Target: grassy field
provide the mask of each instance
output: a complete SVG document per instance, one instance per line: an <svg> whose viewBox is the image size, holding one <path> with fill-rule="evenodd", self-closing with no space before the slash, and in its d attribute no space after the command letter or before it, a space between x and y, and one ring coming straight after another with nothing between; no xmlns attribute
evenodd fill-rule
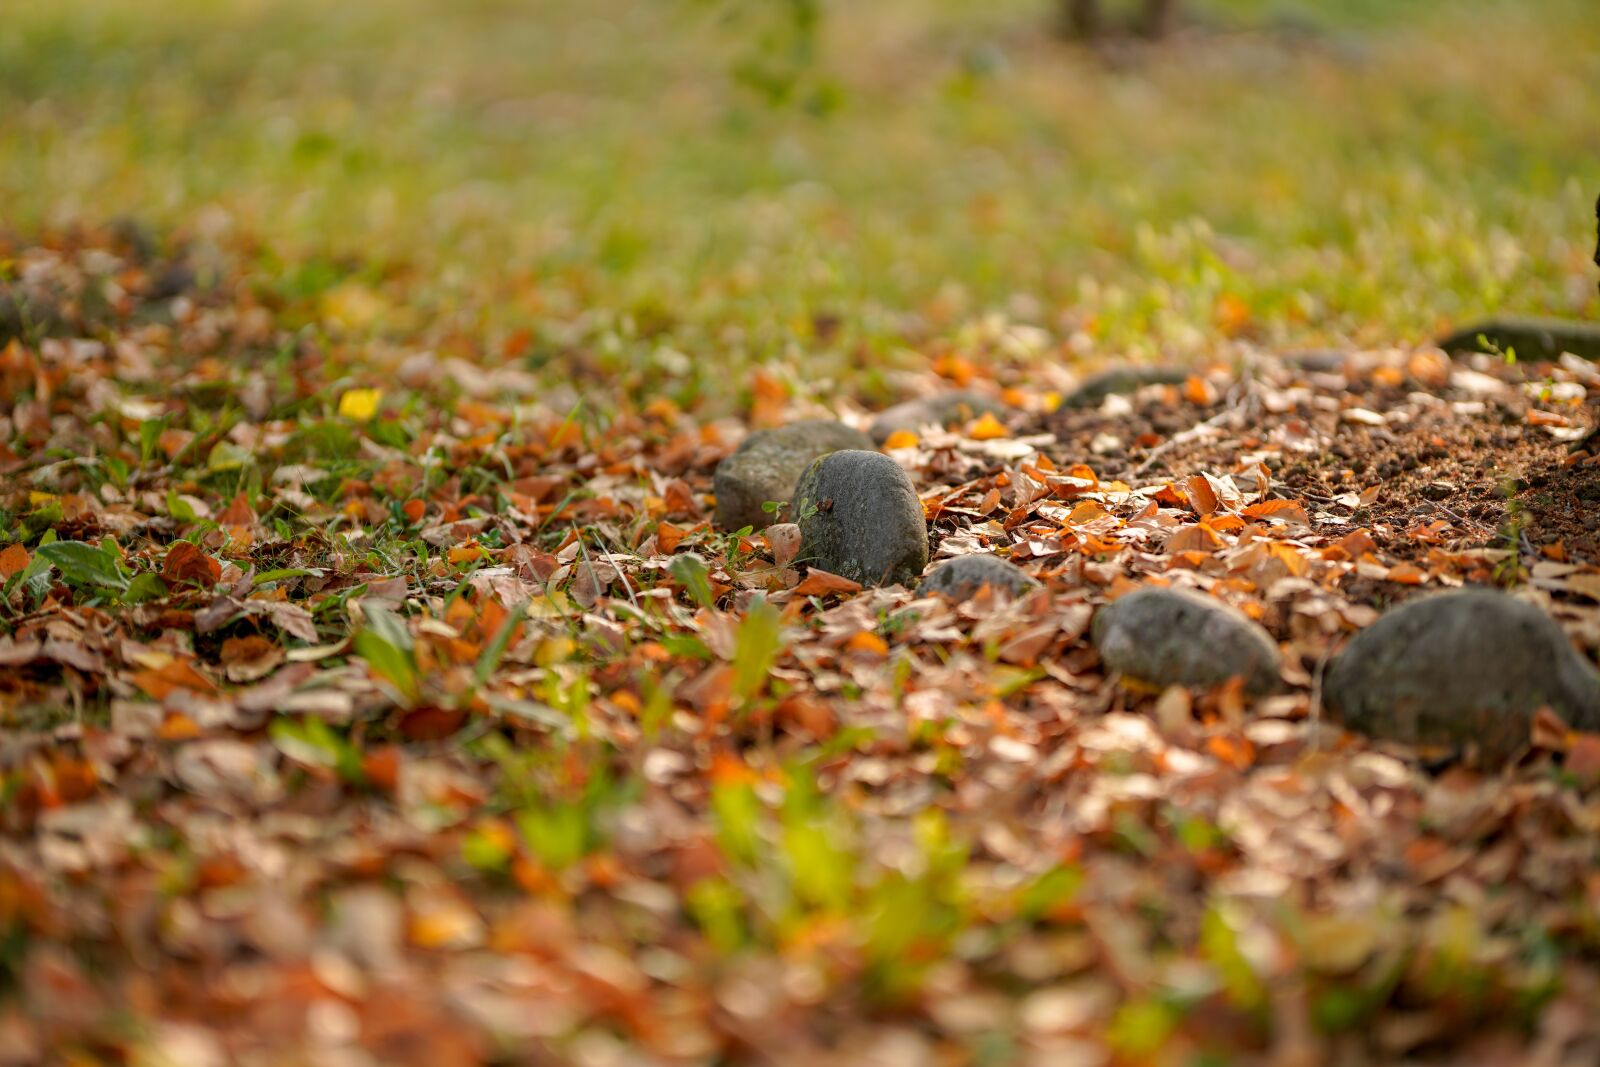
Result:
<svg viewBox="0 0 1600 1067"><path fill-rule="evenodd" d="M690 0L5 0L0 17L0 1064L273 1065L1106 1065L1330 1067L1405 1060L1511 1064L1534 1043L1561 1067L1594 1063L1600 952L1600 738L1536 720L1534 755L1501 775L1343 733L1321 715L1318 673L1341 642L1412 592L1558 570L1562 624L1594 647L1592 531L1563 502L1594 497L1556 468L1587 420L1577 371L1461 362L1409 347L1491 311L1595 315L1591 235L1600 126L1600 25L1589 1L1197 4L1197 24L1163 45L1067 46L1036 0L892 0L830 4L789 103L750 90L788 5ZM762 534L711 529L712 471L748 427L831 410L854 418L937 383L1002 386L1013 412L894 444L941 550L998 552L1026 565L1049 593L966 606L795 571ZM1109 675L1087 633L1093 614L1129 589L1179 578L1250 611L1284 655L1284 691L1246 703L1242 688L1146 690ZM1083 374L1122 360L1179 362L1197 375L1091 411L1051 413ZM1256 353L1328 346L1352 356L1311 383Z"/></svg>
<svg viewBox="0 0 1600 1067"><path fill-rule="evenodd" d="M1245 331L1269 344L1414 343L1446 323L1495 310L1593 312L1587 267L1599 29L1581 2L1308 6L1292 10L1309 32L1287 35L1270 5L1201 6L1218 30L1107 66L1053 41L1045 4L898 0L830 11L812 80L832 83L840 106L825 119L798 108L773 110L729 84L765 16L728 23L717 5L670 3L237 3L25 0L9 5L0 53L0 222L22 230L130 215L173 234L229 234L260 250L250 268L264 284L304 298L354 276L391 283L379 328L504 334L528 325L553 338L610 338L608 360L642 382L663 340L692 355L690 368L666 373L686 398L709 376L712 405L727 405L729 367L805 350L803 378L825 393L860 341L881 357L909 336L952 335L990 311L1047 328L1087 356L1207 357L1221 333ZM819 313L843 320L833 344L817 345L810 324ZM871 373L850 376L845 389L882 389Z"/></svg>

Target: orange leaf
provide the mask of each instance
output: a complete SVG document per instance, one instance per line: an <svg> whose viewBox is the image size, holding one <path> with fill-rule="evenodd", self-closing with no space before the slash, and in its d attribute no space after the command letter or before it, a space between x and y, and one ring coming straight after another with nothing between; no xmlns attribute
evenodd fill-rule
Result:
<svg viewBox="0 0 1600 1067"><path fill-rule="evenodd" d="M1564 769L1576 778L1583 787L1588 788L1600 782L1600 734L1590 733L1578 733L1574 738L1565 758Z"/></svg>
<svg viewBox="0 0 1600 1067"><path fill-rule="evenodd" d="M832 709L818 697L797 693L784 698L776 710L776 720L796 733L819 740L831 736L838 726Z"/></svg>
<svg viewBox="0 0 1600 1067"><path fill-rule="evenodd" d="M886 642L878 635L870 631L861 631L853 635L846 644L846 648L851 651L867 653L881 657L887 656L889 650Z"/></svg>
<svg viewBox="0 0 1600 1067"><path fill-rule="evenodd" d="M692 489L681 477L668 483L664 491L664 503L669 514L687 515L692 516L698 513L696 502Z"/></svg>
<svg viewBox="0 0 1600 1067"><path fill-rule="evenodd" d="M1159 488L1152 496L1157 503L1179 508L1186 503L1187 499L1182 490L1170 483Z"/></svg>
<svg viewBox="0 0 1600 1067"><path fill-rule="evenodd" d="M1218 299L1215 309L1215 321L1220 331L1229 336L1236 336L1243 332L1250 324L1253 314L1251 307L1244 299L1232 294L1225 294Z"/></svg>
<svg viewBox="0 0 1600 1067"><path fill-rule="evenodd" d="M1004 438L1009 436L1009 432L1005 427L992 413L987 412L973 424L968 432L968 436L976 440L992 440Z"/></svg>
<svg viewBox="0 0 1600 1067"><path fill-rule="evenodd" d="M798 596L824 596L832 594L849 595L859 592L862 587L858 582L813 567L804 579L791 591Z"/></svg>
<svg viewBox="0 0 1600 1067"><path fill-rule="evenodd" d="M159 667L143 669L130 676L130 680L140 689L156 700L161 700L176 689L205 693L215 692L216 687L211 681L201 674L186 660L174 659Z"/></svg>
<svg viewBox="0 0 1600 1067"><path fill-rule="evenodd" d="M1303 576L1307 568L1307 561L1304 555L1293 547L1289 545L1273 543L1267 549L1269 555L1283 563L1290 575L1297 577Z"/></svg>
<svg viewBox="0 0 1600 1067"><path fill-rule="evenodd" d="M1216 511L1219 505L1219 498L1209 479L1204 474L1193 476L1182 483L1188 501L1197 514L1204 518Z"/></svg>
<svg viewBox="0 0 1600 1067"><path fill-rule="evenodd" d="M364 754L361 761L362 770L369 783L376 788L390 793L397 787L401 758L399 747L394 745L381 745Z"/></svg>
<svg viewBox="0 0 1600 1067"><path fill-rule="evenodd" d="M1197 406L1209 406L1217 402L1218 396L1216 388L1206 379L1196 376L1189 376L1183 386L1183 395L1187 401Z"/></svg>
<svg viewBox="0 0 1600 1067"><path fill-rule="evenodd" d="M409 939L416 946L427 949L461 948L473 946L483 939L483 923L477 913L461 900L442 898L425 903L412 915L408 926Z"/></svg>
<svg viewBox="0 0 1600 1067"><path fill-rule="evenodd" d="M1386 580L1400 584L1417 585L1423 584L1427 577L1426 572L1412 564L1406 563L1400 563L1389 569Z"/></svg>
<svg viewBox="0 0 1600 1067"><path fill-rule="evenodd" d="M454 734L466 721L466 712L456 709L446 709L435 707L424 707L407 712L402 718L399 725L400 731L410 741L437 741Z"/></svg>
<svg viewBox="0 0 1600 1067"><path fill-rule="evenodd" d="M208 588L216 583L221 577L221 565L191 542L178 541L170 548L163 563L162 576L175 583L189 582Z"/></svg>
<svg viewBox="0 0 1600 1067"><path fill-rule="evenodd" d="M1272 519L1293 524L1309 525L1310 521L1303 505L1298 501L1283 499L1262 500L1243 509L1241 513L1244 517L1252 519Z"/></svg>
<svg viewBox="0 0 1600 1067"><path fill-rule="evenodd" d="M1359 559L1366 555L1377 551L1377 546L1370 533L1364 529L1358 529L1348 534L1338 542L1338 547L1345 551L1351 559Z"/></svg>
<svg viewBox="0 0 1600 1067"><path fill-rule="evenodd" d="M1255 757L1254 747L1248 739L1217 736L1209 739L1206 744L1207 751L1221 762L1240 770L1246 769L1253 764Z"/></svg>
<svg viewBox="0 0 1600 1067"><path fill-rule="evenodd" d="M30 555L21 543L14 543L7 546L4 550L0 550L0 580L8 580L14 575L25 569L30 564Z"/></svg>
<svg viewBox="0 0 1600 1067"><path fill-rule="evenodd" d="M253 526L257 520L257 516L246 500L244 493L240 492L235 497L228 507L218 516L216 521L222 526Z"/></svg>
<svg viewBox="0 0 1600 1067"><path fill-rule="evenodd" d="M953 354L945 354L934 360L932 368L934 373L963 386L968 384L978 375L978 369L974 363L964 357Z"/></svg>
<svg viewBox="0 0 1600 1067"><path fill-rule="evenodd" d="M158 732L158 736L164 740L189 740L201 736L202 731L197 723L190 717L181 713L173 712L164 719Z"/></svg>
<svg viewBox="0 0 1600 1067"><path fill-rule="evenodd" d="M1181 528L1170 537L1166 546L1167 551L1172 553L1209 552L1221 547L1224 543L1221 537L1207 523L1198 523Z"/></svg>
<svg viewBox="0 0 1600 1067"><path fill-rule="evenodd" d="M760 780L758 775L735 754L721 750L712 757L710 776L714 785L727 786L756 783Z"/></svg>
<svg viewBox="0 0 1600 1067"><path fill-rule="evenodd" d="M779 379L765 370L757 370L752 382L753 401L750 418L751 425L759 427L774 426L782 422L782 415L789 396L788 387Z"/></svg>
<svg viewBox="0 0 1600 1067"><path fill-rule="evenodd" d="M1065 519L1065 523L1069 525L1082 525L1107 516L1108 512L1098 503L1094 501L1081 501Z"/></svg>
<svg viewBox="0 0 1600 1067"><path fill-rule="evenodd" d="M666 521L659 522L656 531L657 547L662 554L673 554L686 535L686 531Z"/></svg>

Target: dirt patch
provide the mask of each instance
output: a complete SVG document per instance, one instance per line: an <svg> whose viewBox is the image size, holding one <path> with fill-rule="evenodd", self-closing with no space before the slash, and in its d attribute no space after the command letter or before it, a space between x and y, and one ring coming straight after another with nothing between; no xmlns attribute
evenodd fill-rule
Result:
<svg viewBox="0 0 1600 1067"><path fill-rule="evenodd" d="M1060 441L1051 454L1060 463L1088 462L1103 476L1140 484L1210 472L1241 473L1263 463L1271 473L1276 494L1304 500L1324 520L1366 529L1385 556L1421 564L1440 553L1509 552L1496 571L1508 581L1541 559L1600 564L1600 467L1571 452L1571 442L1589 422L1581 368L1556 364L1510 364L1489 358L1446 360L1435 352L1417 356L1389 353L1319 358L1322 366L1307 368L1287 359L1259 365L1245 383L1206 380L1205 387L1154 386L1087 411L1061 411L1043 423ZM1352 599L1378 606L1404 598L1407 591L1352 575L1341 588Z"/></svg>

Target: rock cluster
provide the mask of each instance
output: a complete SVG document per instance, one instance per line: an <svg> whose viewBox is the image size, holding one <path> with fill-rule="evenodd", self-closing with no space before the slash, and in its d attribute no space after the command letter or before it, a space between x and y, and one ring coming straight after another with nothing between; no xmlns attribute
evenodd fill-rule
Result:
<svg viewBox="0 0 1600 1067"><path fill-rule="evenodd" d="M842 449L872 449L872 442L865 434L836 421L819 419L795 422L775 429L756 431L744 439L736 451L721 462L714 473L713 486L716 499L715 523L720 529L732 531L749 527L760 529L776 521L793 519L792 510L777 516L764 510L766 502L791 502L799 478L815 458Z"/></svg>

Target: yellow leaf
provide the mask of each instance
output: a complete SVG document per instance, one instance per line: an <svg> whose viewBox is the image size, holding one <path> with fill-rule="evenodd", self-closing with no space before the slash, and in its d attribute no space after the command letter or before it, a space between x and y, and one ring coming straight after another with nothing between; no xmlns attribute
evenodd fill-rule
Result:
<svg viewBox="0 0 1600 1067"><path fill-rule="evenodd" d="M57 496L54 494L38 491L30 491L29 496L30 505L37 507L48 504L56 500Z"/></svg>
<svg viewBox="0 0 1600 1067"><path fill-rule="evenodd" d="M1079 525L1095 521L1104 517L1109 513L1096 501L1083 501L1078 504L1064 521L1069 525Z"/></svg>
<svg viewBox="0 0 1600 1067"><path fill-rule="evenodd" d="M986 412L981 418L974 423L969 432L969 436L976 440L991 440L1009 437L1008 431L993 414Z"/></svg>
<svg viewBox="0 0 1600 1067"><path fill-rule="evenodd" d="M883 447L887 450L916 447L920 439L916 433L906 430L897 430L890 435L884 443Z"/></svg>
<svg viewBox="0 0 1600 1067"><path fill-rule="evenodd" d="M346 392L340 398L338 412L341 416L359 421L371 420L377 412L382 398L382 389L354 389Z"/></svg>
<svg viewBox="0 0 1600 1067"><path fill-rule="evenodd" d="M366 329L386 311L385 299L372 289L358 283L348 282L328 291L321 299L323 316L335 325L352 330Z"/></svg>

